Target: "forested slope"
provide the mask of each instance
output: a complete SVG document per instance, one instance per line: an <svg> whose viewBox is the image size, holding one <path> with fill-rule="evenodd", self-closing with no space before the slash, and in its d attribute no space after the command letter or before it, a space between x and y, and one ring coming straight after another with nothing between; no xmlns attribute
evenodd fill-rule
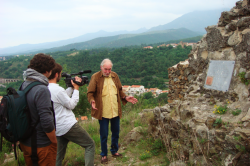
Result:
<svg viewBox="0 0 250 166"><path fill-rule="evenodd" d="M167 69L175 64L188 58L188 55L192 47L187 47L183 48L179 46L175 48L171 47L159 47L161 48L154 47L154 49L146 49L134 47L126 47L115 49L106 49L102 48L98 49L94 49L87 51L77 51L59 52L51 53L51 56L59 63L63 66L64 70L70 73L76 73L83 70L92 70L92 73L87 75L89 78L94 73L100 70L100 65L101 61L105 58L111 59L114 65L112 70L119 74L121 80L123 85L128 84L128 85L135 84L141 84L147 87L151 87L166 88L164 83L168 77L168 73ZM0 73L1 77L8 78L17 78L22 79L22 75L23 71L28 67L29 62L32 57L21 56L9 60L0 62ZM74 52L77 54L74 56L67 56Z"/></svg>

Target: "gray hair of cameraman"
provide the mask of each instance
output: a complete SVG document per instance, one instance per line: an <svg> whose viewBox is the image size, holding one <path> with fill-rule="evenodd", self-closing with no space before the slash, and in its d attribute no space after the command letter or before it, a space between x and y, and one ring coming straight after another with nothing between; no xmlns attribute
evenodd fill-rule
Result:
<svg viewBox="0 0 250 166"><path fill-rule="evenodd" d="M100 66L103 67L103 66L106 62L110 62L113 68L113 64L111 60L107 58L105 59L101 62Z"/></svg>

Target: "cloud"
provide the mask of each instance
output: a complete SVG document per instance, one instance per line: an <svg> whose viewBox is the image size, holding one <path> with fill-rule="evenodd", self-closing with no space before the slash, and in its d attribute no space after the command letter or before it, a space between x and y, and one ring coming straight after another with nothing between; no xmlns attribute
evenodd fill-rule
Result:
<svg viewBox="0 0 250 166"><path fill-rule="evenodd" d="M45 0L41 1L23 0L0 0L0 48L26 43L37 43L53 41L76 37L84 34L101 30L109 31L128 30L135 30L143 27L150 28L156 26L165 24L181 16L182 15L195 10L209 10L223 8L232 8L237 0L212 0L208 1L200 0L192 0L188 1L184 0L131 0L78 0Z"/></svg>

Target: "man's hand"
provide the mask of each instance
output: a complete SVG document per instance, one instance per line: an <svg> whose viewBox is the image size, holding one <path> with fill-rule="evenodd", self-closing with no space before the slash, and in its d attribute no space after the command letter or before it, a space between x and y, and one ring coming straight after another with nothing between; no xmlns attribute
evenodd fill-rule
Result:
<svg viewBox="0 0 250 166"><path fill-rule="evenodd" d="M55 132L55 128L52 132L48 133L46 133L46 134L52 143L53 143L57 144L57 140Z"/></svg>
<svg viewBox="0 0 250 166"><path fill-rule="evenodd" d="M99 110L96 108L96 104L94 100L92 100L91 105L94 110Z"/></svg>
<svg viewBox="0 0 250 166"><path fill-rule="evenodd" d="M137 99L132 96L126 96L126 99L127 101L133 103L131 104L135 104L139 101Z"/></svg>
<svg viewBox="0 0 250 166"><path fill-rule="evenodd" d="M73 84L74 89L79 90L79 87L81 87L72 81L74 80L71 80L72 86ZM81 82L83 80L77 76L75 78L76 83L77 82Z"/></svg>

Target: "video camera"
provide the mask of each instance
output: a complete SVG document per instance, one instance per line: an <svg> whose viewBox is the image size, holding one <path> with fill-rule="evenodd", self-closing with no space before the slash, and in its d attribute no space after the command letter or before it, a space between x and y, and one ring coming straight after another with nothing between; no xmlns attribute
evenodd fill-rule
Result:
<svg viewBox="0 0 250 166"><path fill-rule="evenodd" d="M88 77L86 76L82 76L82 74L87 73L91 73L91 70L83 70L85 71L81 71L78 73L68 74L64 72L60 75L63 77L66 77L64 80L68 88L69 87L73 87L72 83L71 85L71 80L73 80L73 82L80 86L82 86L88 83ZM75 81L75 78L73 77L74 78L70 77L74 75L80 75L80 78L83 80L80 82Z"/></svg>

